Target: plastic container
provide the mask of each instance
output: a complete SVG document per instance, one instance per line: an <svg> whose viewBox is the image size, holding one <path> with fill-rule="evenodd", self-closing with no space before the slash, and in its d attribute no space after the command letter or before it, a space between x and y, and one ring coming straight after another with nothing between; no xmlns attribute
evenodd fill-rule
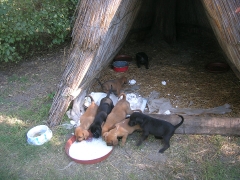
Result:
<svg viewBox="0 0 240 180"><path fill-rule="evenodd" d="M124 61L131 62L132 61L132 57L128 55L117 55L114 59L113 61Z"/></svg>
<svg viewBox="0 0 240 180"><path fill-rule="evenodd" d="M223 62L213 62L206 65L206 67L207 71L213 73L222 73L226 72L230 69L229 65Z"/></svg>
<svg viewBox="0 0 240 180"><path fill-rule="evenodd" d="M27 142L32 145L41 145L48 141L52 138L52 131L47 127L49 126L43 125L39 125L37 126L36 126L29 130L27 134Z"/></svg>
<svg viewBox="0 0 240 180"><path fill-rule="evenodd" d="M128 70L128 62L126 61L114 61L113 63L113 67L114 71L119 72L124 72Z"/></svg>

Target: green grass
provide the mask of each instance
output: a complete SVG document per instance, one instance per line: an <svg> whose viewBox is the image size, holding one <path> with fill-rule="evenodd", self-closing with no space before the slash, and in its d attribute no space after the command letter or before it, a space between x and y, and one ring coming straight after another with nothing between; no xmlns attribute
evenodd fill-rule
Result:
<svg viewBox="0 0 240 180"><path fill-rule="evenodd" d="M25 76L19 76L15 74L14 74L8 78L8 82L17 82L26 83L28 80L29 79Z"/></svg>
<svg viewBox="0 0 240 180"><path fill-rule="evenodd" d="M205 180L236 180L240 178L240 167L232 166L219 161L220 160L217 160L213 161L207 161L204 166L204 170L203 177Z"/></svg>
<svg viewBox="0 0 240 180"><path fill-rule="evenodd" d="M14 74L8 78L8 82L14 82L18 80L18 76L15 74Z"/></svg>
<svg viewBox="0 0 240 180"><path fill-rule="evenodd" d="M26 135L29 130L33 127L40 124L45 124L48 117L48 113L51 105L50 99L47 97L42 100L37 99L33 101L30 109L23 107L19 107L17 111L13 111L11 110L3 112L0 112L0 144L1 142L0 151L0 161L3 163L0 163L0 179L19 179L20 172L18 171L24 170L21 168L27 167L30 162L34 161L38 162L41 158L41 155L44 156L49 152L51 153L57 151L58 149L62 149L62 144L58 141L61 141L61 135L65 135L70 132L60 127L54 129L54 137L48 142L40 146L35 146L27 144L27 139ZM56 179L53 177L58 177L53 173L46 173L44 179ZM51 168L48 169L51 170ZM21 179L25 178L20 178Z"/></svg>
<svg viewBox="0 0 240 180"><path fill-rule="evenodd" d="M137 180L138 178L136 174L134 173L130 173L128 176L129 180Z"/></svg>
<svg viewBox="0 0 240 180"><path fill-rule="evenodd" d="M7 103L7 100L4 98L0 96L0 104L4 104Z"/></svg>

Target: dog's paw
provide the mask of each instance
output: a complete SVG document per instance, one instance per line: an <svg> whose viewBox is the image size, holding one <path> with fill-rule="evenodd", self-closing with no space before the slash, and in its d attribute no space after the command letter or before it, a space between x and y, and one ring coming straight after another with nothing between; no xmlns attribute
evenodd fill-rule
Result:
<svg viewBox="0 0 240 180"><path fill-rule="evenodd" d="M124 147L126 145L124 143L120 143L120 147Z"/></svg>
<svg viewBox="0 0 240 180"><path fill-rule="evenodd" d="M159 150L159 153L162 153L160 154L164 153L164 150L160 149L162 150Z"/></svg>

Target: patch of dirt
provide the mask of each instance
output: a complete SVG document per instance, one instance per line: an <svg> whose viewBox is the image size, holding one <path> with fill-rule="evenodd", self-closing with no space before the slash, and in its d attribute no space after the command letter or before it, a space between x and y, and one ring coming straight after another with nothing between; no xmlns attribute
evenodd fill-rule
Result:
<svg viewBox="0 0 240 180"><path fill-rule="evenodd" d="M158 153L162 142L150 136L138 149L135 145L141 133L136 132L129 136L125 147L116 146L110 156L104 161L100 163L91 165L84 165L75 163L64 153L64 147L67 140L71 135L70 132L61 138L56 145L61 148L54 152L46 152L37 162L33 160L29 161L22 167L15 167L19 173L18 176L21 179L41 179L45 178L52 179L125 179L203 179L208 171L208 165L211 164L214 168L220 161L227 174L232 168L240 165L240 142L238 137L229 137L221 136L220 146L215 140L216 136L198 135L185 135L175 134L171 139L171 147L162 154ZM170 99L174 106L185 108L187 107L196 108L210 108L223 105L228 102L232 107L232 112L227 114L213 116L240 117L240 84L239 80L231 70L225 73L217 74L207 72L205 66L208 62L220 61L225 61L223 54L221 50L213 39L194 34L191 36L185 36L179 37L178 41L175 45L171 46L163 42L157 42L151 41L139 42L133 39L129 40L122 49L119 54L127 54L134 57L137 52L143 51L150 57L150 67L147 71L143 65L140 69L136 67L135 61L130 62L129 70L125 73L116 73L109 67L102 72L100 78L103 81L116 78L124 74L130 79L135 79L140 87L138 91L142 96L146 97L154 90L160 92L160 97L165 97ZM4 67L0 68L0 104L1 102L0 111L3 112L8 109L12 109L30 106L32 101L37 98L43 98L53 92L55 92L66 62L64 54L69 45L54 52L50 52L37 57L32 58L16 66ZM91 90L99 91L99 87L96 82ZM167 81L166 86L162 85L161 81ZM126 84L125 88L130 87ZM217 170L212 173L218 173Z"/></svg>
<svg viewBox="0 0 240 180"><path fill-rule="evenodd" d="M1 81L0 92L6 101L13 106L18 105L28 107L33 99L46 97L49 94L56 91L58 81L60 80L63 69L63 65L62 64L64 60L64 53L63 53L65 49L59 49L58 51L45 53L41 55L27 59L23 62L16 65L10 65L3 67L2 66L0 70L1 74Z"/></svg>

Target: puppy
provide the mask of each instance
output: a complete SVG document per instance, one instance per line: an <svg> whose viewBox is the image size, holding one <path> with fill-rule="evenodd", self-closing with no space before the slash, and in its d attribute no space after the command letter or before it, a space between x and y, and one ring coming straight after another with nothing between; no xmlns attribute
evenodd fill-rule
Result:
<svg viewBox="0 0 240 180"><path fill-rule="evenodd" d="M122 78L113 79L115 80L110 80L106 82L103 83L103 84L99 81L100 80L96 78L96 79L101 86L103 91L103 92L107 93L111 88L112 86L112 89L113 93L117 96L119 96L120 92L121 89L123 85L127 83L127 78L124 76L120 77Z"/></svg>
<svg viewBox="0 0 240 180"><path fill-rule="evenodd" d="M149 64L148 60L148 56L143 52L140 52L136 54L136 62L139 69L141 66L141 65L145 65L145 68L148 69L149 69L149 65L147 64Z"/></svg>
<svg viewBox="0 0 240 180"><path fill-rule="evenodd" d="M177 115L182 119L180 123L176 125L175 126L168 122L163 120L153 118L149 116L138 112L133 112L130 117L129 126L134 126L138 124L139 124L143 131L140 141L137 144L137 146L141 145L141 144L148 136L150 134L154 135L157 138L162 138L163 140L164 145L162 149L159 150L159 153L163 153L164 151L170 147L169 140L170 142L170 139L173 135L176 129L183 123L184 119L181 115Z"/></svg>
<svg viewBox="0 0 240 180"><path fill-rule="evenodd" d="M91 102L90 106L86 109L85 113L80 117L80 126L78 126L75 130L76 141L79 142L83 140L86 140L89 136L89 132L88 130L91 124L92 124L97 113L98 106L94 101L92 97L92 96L89 95L90 99L91 97Z"/></svg>
<svg viewBox="0 0 240 180"><path fill-rule="evenodd" d="M112 91L112 88L108 93L106 97L101 100L99 106L97 110L97 113L92 124L91 125L89 129L90 129L91 133L92 133L94 138L99 138L101 135L102 130L102 126L106 120L106 119L108 115L112 110L114 106L113 103L113 102L110 97L109 97Z"/></svg>
<svg viewBox="0 0 240 180"><path fill-rule="evenodd" d="M132 127L128 125L129 119L129 118L124 120L123 121L116 124L114 129L112 129L108 132L105 133L104 139L107 145L110 146L116 146L118 143L118 138L121 137L122 137L121 146L124 146L127 138L130 133L131 135L134 131L138 130L142 130L140 126L138 125L132 126Z"/></svg>
<svg viewBox="0 0 240 180"><path fill-rule="evenodd" d="M117 103L108 116L105 123L104 124L102 128L102 136L106 132L113 128L115 124L125 119L127 115L131 115L133 112L130 107L130 103L126 100L126 95L123 93L122 92L119 96L119 99L122 95L123 97L123 98L117 102Z"/></svg>
<svg viewBox="0 0 240 180"><path fill-rule="evenodd" d="M101 135L102 130L102 126L104 123L107 117L107 113L103 111L100 111L96 116L93 123L90 127L90 130L93 135L94 138L99 138Z"/></svg>

